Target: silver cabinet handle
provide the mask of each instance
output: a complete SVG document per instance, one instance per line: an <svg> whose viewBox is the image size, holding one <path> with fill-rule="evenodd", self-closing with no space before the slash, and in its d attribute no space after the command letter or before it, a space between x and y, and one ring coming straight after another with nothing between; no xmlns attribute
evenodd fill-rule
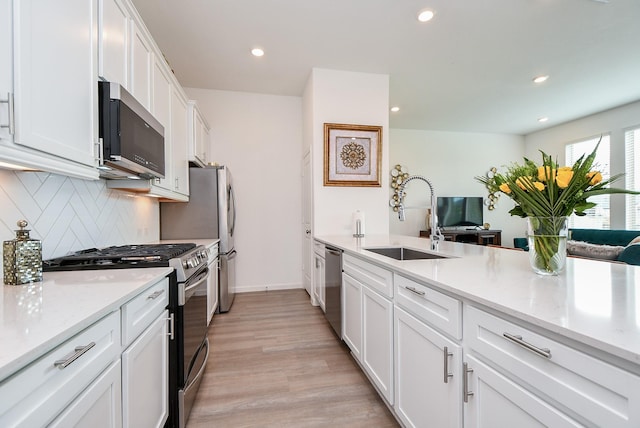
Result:
<svg viewBox="0 0 640 428"><path fill-rule="evenodd" d="M148 296L147 296L146 300L153 300L160 296L160 295L164 293L165 290L163 289L155 292Z"/></svg>
<svg viewBox="0 0 640 428"><path fill-rule="evenodd" d="M468 363L464 362L463 365L463 399L465 403L468 403L469 397L473 396L474 394L473 392L469 391L468 374L472 373L473 369L468 368Z"/></svg>
<svg viewBox="0 0 640 428"><path fill-rule="evenodd" d="M406 289L417 295L424 296L425 294L425 292L420 290L418 290L412 286L405 286Z"/></svg>
<svg viewBox="0 0 640 428"><path fill-rule="evenodd" d="M449 373L449 357L453 356L453 353L448 351L448 347L445 346L443 351L444 361L444 378L443 376L444 383L448 383L449 378L453 377L453 373Z"/></svg>
<svg viewBox="0 0 640 428"><path fill-rule="evenodd" d="M167 319L169 322L169 332L166 334L169 336L170 340L174 340L175 320L174 315L172 312Z"/></svg>
<svg viewBox="0 0 640 428"><path fill-rule="evenodd" d="M79 346L74 349L74 353L70 356L65 359L58 360L54 362L54 366L55 366L61 369L65 368L71 364L88 351L95 346L95 342L92 342L85 346Z"/></svg>
<svg viewBox="0 0 640 428"><path fill-rule="evenodd" d="M548 359L552 358L551 357L551 353L550 349L546 348L541 348L527 342L522 339L522 336L518 335L513 335L506 332L502 335L509 340L538 355Z"/></svg>

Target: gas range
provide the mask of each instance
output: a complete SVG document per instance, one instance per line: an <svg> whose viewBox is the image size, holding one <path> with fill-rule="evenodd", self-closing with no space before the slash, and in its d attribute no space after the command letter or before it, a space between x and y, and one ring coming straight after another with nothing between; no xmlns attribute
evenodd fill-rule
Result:
<svg viewBox="0 0 640 428"><path fill-rule="evenodd" d="M183 282L199 271L202 266L206 266L209 252L206 247L192 243L173 243L169 244L149 244L114 246L99 249L93 248L79 251L65 256L43 261L43 271L62 271L112 269L154 267L169 266L175 268L178 282Z"/></svg>

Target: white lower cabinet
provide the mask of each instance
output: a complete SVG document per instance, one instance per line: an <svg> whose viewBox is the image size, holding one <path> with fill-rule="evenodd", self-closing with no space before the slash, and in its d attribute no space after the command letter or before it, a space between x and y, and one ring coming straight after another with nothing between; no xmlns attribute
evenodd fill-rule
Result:
<svg viewBox="0 0 640 428"><path fill-rule="evenodd" d="M162 427L168 416L168 335L167 321L168 312L165 310L122 354L122 370L123 426L135 428L152 427Z"/></svg>
<svg viewBox="0 0 640 428"><path fill-rule="evenodd" d="M168 279L164 278L149 287L117 309L60 344L47 353L0 382L0 427L23 427L27 428L50 427L129 427L134 428L163 427L168 415L168 315L167 306Z"/></svg>
<svg viewBox="0 0 640 428"><path fill-rule="evenodd" d="M478 357L523 389L529 392L531 407L540 399L585 426L615 428L640 427L640 377L586 352L568 346L560 341L549 338L540 331L514 323L467 304L464 311L465 353ZM483 406L480 392L469 400L479 400L474 406ZM478 411L471 411L468 419L470 424ZM475 368L469 360L469 368L474 370L469 379L475 378ZM538 417L540 413L534 412L532 417ZM489 425L471 425L472 426L493 426ZM523 400L523 409L527 405Z"/></svg>
<svg viewBox="0 0 640 428"><path fill-rule="evenodd" d="M52 423L48 428L91 427L117 428L122 426L121 401L121 363L118 359L106 370L59 416Z"/></svg>
<svg viewBox="0 0 640 428"><path fill-rule="evenodd" d="M362 364L379 392L389 404L393 404L394 393L393 386L393 303L365 286L362 290L362 320L363 327Z"/></svg>
<svg viewBox="0 0 640 428"><path fill-rule="evenodd" d="M453 428L462 426L462 403L461 394L462 388L461 368L462 348L401 308L396 306L394 319L395 347L395 389L396 393L394 409L397 415L406 427L444 427Z"/></svg>
<svg viewBox="0 0 640 428"><path fill-rule="evenodd" d="M468 385L466 390L467 398L464 415L465 428L508 428L551 427L558 428L583 426L570 418L535 395L482 362L470 355L465 355L465 361L470 371L466 373Z"/></svg>
<svg viewBox="0 0 640 428"><path fill-rule="evenodd" d="M347 274L343 272L342 279L342 338L349 347L354 357L361 362L362 344L362 286L360 282L354 279Z"/></svg>
<svg viewBox="0 0 640 428"><path fill-rule="evenodd" d="M325 294L325 266L324 245L316 242L314 245L314 254L313 287L313 303L319 305L326 313Z"/></svg>
<svg viewBox="0 0 640 428"><path fill-rule="evenodd" d="M381 282L375 274L383 269L347 255L343 260L343 321L343 339L351 349L354 356L358 361L382 397L392 406L394 398L393 383L393 304L391 298L379 293L384 292L394 293L391 287L380 287L379 284L387 284L386 280ZM369 279L365 284L364 279Z"/></svg>
<svg viewBox="0 0 640 428"><path fill-rule="evenodd" d="M120 313L116 310L58 346L51 351L0 383L0 427L39 427L48 425L61 413L71 406L75 406L74 400L88 389L93 388L99 375L115 361L119 361L121 347L120 342ZM112 402L114 409L107 409L107 413L119 412L120 402ZM81 404L86 408L92 407L93 403L85 398Z"/></svg>

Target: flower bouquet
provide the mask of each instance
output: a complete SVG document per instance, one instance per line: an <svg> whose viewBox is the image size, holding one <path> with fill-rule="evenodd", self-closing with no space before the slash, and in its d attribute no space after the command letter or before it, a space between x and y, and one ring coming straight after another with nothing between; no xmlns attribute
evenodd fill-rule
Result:
<svg viewBox="0 0 640 428"><path fill-rule="evenodd" d="M505 173L496 173L491 177L480 176L475 179L484 184L491 193L504 193L516 203L515 207L509 211L510 214L528 219L528 233L531 265L538 274L556 275L563 269L566 258L567 218L573 213L579 216L585 216L585 211L597 205L588 201L591 196L619 193L639 194L639 192L609 187L611 183L621 178L622 174L604 180L601 172L594 167L597 146L591 154L581 156L573 166L559 166L551 157L541 150L543 164L539 165L524 157L524 165L514 164L508 167Z"/></svg>

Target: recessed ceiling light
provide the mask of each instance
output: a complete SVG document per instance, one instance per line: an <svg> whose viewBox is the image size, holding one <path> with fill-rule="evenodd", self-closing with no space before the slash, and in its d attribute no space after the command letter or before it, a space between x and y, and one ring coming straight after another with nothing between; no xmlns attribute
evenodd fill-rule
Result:
<svg viewBox="0 0 640 428"><path fill-rule="evenodd" d="M434 12L430 10L426 9L421 11L420 11L418 15L418 20L421 22L426 22L431 20L434 16Z"/></svg>
<svg viewBox="0 0 640 428"><path fill-rule="evenodd" d="M393 112L397 112L401 109L399 107L395 106L390 109L392 113Z"/></svg>
<svg viewBox="0 0 640 428"><path fill-rule="evenodd" d="M545 81L550 77L547 75L540 75L542 76L538 76L533 79L533 82L538 84L543 82Z"/></svg>
<svg viewBox="0 0 640 428"><path fill-rule="evenodd" d="M252 55L257 56L255 57L260 57L264 55L264 53L263 49L259 48L255 48L251 50Z"/></svg>
<svg viewBox="0 0 640 428"><path fill-rule="evenodd" d="M547 117L542 117L538 119L538 122L543 123L548 121L550 119Z"/></svg>

